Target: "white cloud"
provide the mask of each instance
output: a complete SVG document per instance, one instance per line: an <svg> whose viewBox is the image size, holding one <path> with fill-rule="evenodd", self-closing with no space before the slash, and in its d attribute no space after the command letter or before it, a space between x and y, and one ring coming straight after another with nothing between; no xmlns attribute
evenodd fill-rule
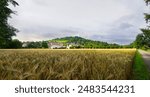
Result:
<svg viewBox="0 0 150 97"><path fill-rule="evenodd" d="M29 40L45 40L54 38L59 37L77 35L79 35L83 37L92 39L108 41L109 42L114 42L123 44L125 43L129 43L134 40L135 36L139 33L139 27L143 26L144 22L143 17L143 13L145 9L145 4L143 0L15 0L21 5L18 7L13 9L17 11L17 16L13 15L13 18L9 22L21 31L17 34L17 38L24 41ZM125 36L128 36L129 34L130 38ZM131 24L133 26L130 28ZM98 36L102 36L101 38ZM95 37L97 36L98 38Z"/></svg>

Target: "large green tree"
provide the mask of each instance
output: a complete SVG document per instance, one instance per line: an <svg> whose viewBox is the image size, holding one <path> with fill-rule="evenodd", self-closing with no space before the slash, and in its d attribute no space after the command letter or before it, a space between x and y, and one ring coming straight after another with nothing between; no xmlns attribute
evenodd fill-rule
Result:
<svg viewBox="0 0 150 97"><path fill-rule="evenodd" d="M22 47L22 42L17 39L16 39L12 40L12 42L10 43L10 47L13 49L23 48Z"/></svg>
<svg viewBox="0 0 150 97"><path fill-rule="evenodd" d="M8 18L12 17L11 16L12 13L13 15L14 11L13 11L8 7L10 3L11 4L15 6L19 5L16 1L12 0L0 0L0 48L9 48L12 41L12 36L15 36L16 34L17 29L16 29L10 25L8 23Z"/></svg>
<svg viewBox="0 0 150 97"><path fill-rule="evenodd" d="M136 40L132 45L137 48L140 48L144 46L143 44L145 44L145 42L144 38L143 33L139 34L138 34L136 38Z"/></svg>
<svg viewBox="0 0 150 97"><path fill-rule="evenodd" d="M150 23L150 13L145 13L145 18L147 23ZM148 7L150 4L150 0L145 0L145 1ZM148 27L150 27L149 25Z"/></svg>
<svg viewBox="0 0 150 97"><path fill-rule="evenodd" d="M134 47L147 49L150 48L150 13L146 13L144 14L145 16L146 23L149 25L145 28L140 30L144 33L142 33L138 35L137 36L135 42L133 43L134 45ZM145 0L145 1L148 7L150 4L150 0Z"/></svg>
<svg viewBox="0 0 150 97"><path fill-rule="evenodd" d="M149 47L150 47L150 13L145 13L145 19L148 25L146 28L140 30L144 33L141 34L143 34L143 38L144 42L143 45ZM145 1L148 7L150 4L150 0L145 0Z"/></svg>

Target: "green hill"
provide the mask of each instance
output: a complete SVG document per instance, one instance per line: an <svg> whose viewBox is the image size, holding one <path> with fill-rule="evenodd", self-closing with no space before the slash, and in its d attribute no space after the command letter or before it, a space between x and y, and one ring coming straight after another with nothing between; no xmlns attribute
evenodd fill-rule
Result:
<svg viewBox="0 0 150 97"><path fill-rule="evenodd" d="M63 43L64 45L69 44L75 44L80 48L117 48L122 47L117 44L109 44L106 42L96 41L87 39L80 37L76 36L74 37L70 37L58 38L50 40L50 41L55 42Z"/></svg>

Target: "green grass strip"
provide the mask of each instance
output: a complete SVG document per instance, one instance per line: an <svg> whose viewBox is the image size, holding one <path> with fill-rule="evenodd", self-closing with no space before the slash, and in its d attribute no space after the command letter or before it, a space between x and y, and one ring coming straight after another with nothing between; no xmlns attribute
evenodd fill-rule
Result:
<svg viewBox="0 0 150 97"><path fill-rule="evenodd" d="M146 64L145 64L141 54L137 51L134 59L133 72L133 79L136 80L149 80L150 78L150 77Z"/></svg>

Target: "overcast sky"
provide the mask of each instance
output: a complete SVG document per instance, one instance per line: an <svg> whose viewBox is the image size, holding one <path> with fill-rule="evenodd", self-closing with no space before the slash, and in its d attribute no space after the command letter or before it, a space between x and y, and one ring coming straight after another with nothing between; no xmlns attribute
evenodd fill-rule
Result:
<svg viewBox="0 0 150 97"><path fill-rule="evenodd" d="M136 35L140 32L139 28L145 27L144 15L142 14L145 12L145 8L146 8L144 0L15 0L21 5L12 9L16 11L17 11L17 15L12 15L12 19L9 20L11 25L12 25L17 28L20 32L18 33L16 38L22 41L36 41L45 40L62 37L67 36L78 36L90 39L109 42L110 43L128 44L130 43L135 39Z"/></svg>

